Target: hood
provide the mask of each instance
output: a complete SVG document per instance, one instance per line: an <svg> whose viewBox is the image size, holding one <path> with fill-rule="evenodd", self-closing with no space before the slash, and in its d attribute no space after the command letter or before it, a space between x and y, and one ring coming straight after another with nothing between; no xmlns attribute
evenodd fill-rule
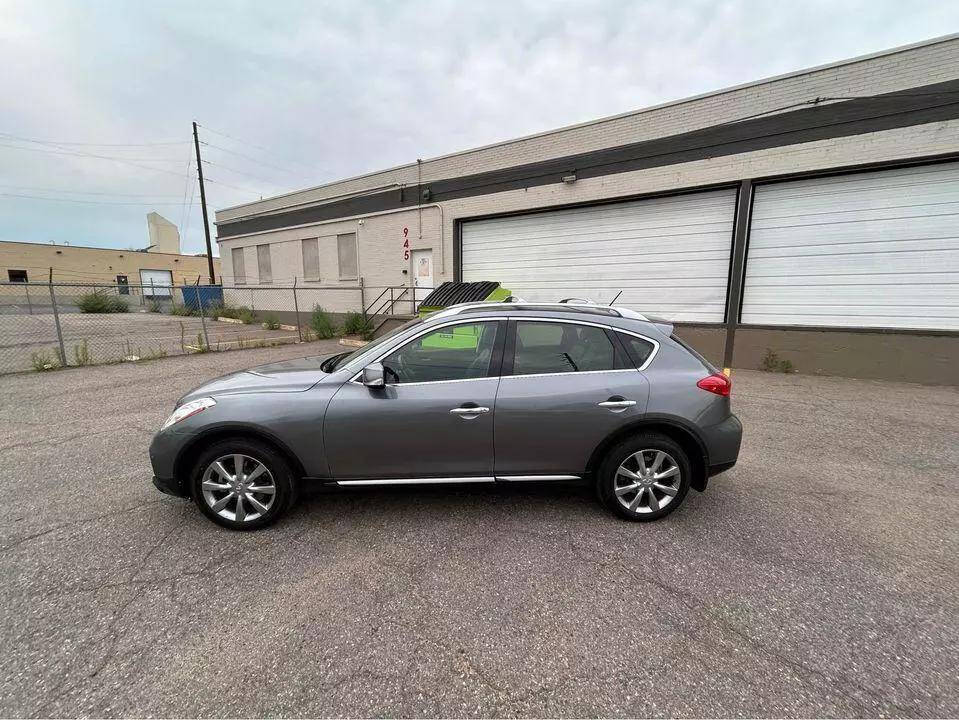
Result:
<svg viewBox="0 0 959 720"><path fill-rule="evenodd" d="M293 359L259 366L220 377L205 383L189 391L178 401L178 405L199 397L260 392L301 392L309 389L328 374L321 370L320 364L337 352L324 355Z"/></svg>

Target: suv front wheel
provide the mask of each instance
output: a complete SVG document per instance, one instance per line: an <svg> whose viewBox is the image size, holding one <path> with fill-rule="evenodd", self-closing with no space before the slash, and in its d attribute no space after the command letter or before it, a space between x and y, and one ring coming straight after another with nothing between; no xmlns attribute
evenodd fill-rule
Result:
<svg viewBox="0 0 959 720"><path fill-rule="evenodd" d="M290 507L294 498L293 474L283 456L269 445L247 438L235 438L216 442L199 455L191 476L191 487L193 499L204 514L218 524L235 530L252 530L273 523Z"/></svg>
<svg viewBox="0 0 959 720"><path fill-rule="evenodd" d="M685 453L677 443L668 437L655 433L644 433L633 437L615 446L607 455L598 471L597 488L601 500L611 510L626 519L634 521L651 521L666 516L681 504L690 488L691 466Z"/></svg>

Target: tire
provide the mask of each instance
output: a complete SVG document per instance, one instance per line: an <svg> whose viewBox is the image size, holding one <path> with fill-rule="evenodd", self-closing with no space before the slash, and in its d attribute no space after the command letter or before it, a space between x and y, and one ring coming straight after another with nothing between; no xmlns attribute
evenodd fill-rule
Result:
<svg viewBox="0 0 959 720"><path fill-rule="evenodd" d="M655 433L644 433L632 437L617 445L609 452L599 468L597 476L597 493L602 503L610 510L624 519L641 522L657 520L676 510L683 502L690 486L691 466L686 454L676 442L667 436ZM651 475L643 475L639 460L641 452L646 472L651 471L659 459L658 471ZM626 470L622 475L619 471L621 467Z"/></svg>
<svg viewBox="0 0 959 720"><path fill-rule="evenodd" d="M276 521L291 507L295 499L295 488L293 474L286 459L271 445L250 438L230 438L218 441L199 454L192 470L190 480L191 495L202 513L214 522L229 529L246 531L262 528ZM242 466L242 477L238 479L235 473L237 458ZM238 499L237 489L242 494Z"/></svg>

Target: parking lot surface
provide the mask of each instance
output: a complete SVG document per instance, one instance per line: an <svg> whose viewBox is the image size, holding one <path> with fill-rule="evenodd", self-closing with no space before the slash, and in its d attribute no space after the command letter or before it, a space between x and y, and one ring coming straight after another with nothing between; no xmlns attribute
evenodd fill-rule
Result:
<svg viewBox="0 0 959 720"><path fill-rule="evenodd" d="M956 716L959 706L959 390L899 384L741 371L734 373L734 406L746 428L740 463L662 522L630 525L603 511L586 488L564 486L416 488L313 492L276 526L258 533L235 533L215 527L188 502L161 495L152 486L146 446L179 395L205 379L242 367L330 348L330 343L294 346L0 378L0 489L5 504L0 521L0 715L7 716L491 716Z"/></svg>

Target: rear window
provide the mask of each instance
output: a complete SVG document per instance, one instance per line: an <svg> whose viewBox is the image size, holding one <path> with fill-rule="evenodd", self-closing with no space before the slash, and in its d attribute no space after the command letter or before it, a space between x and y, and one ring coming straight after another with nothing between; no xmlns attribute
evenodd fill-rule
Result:
<svg viewBox="0 0 959 720"><path fill-rule="evenodd" d="M681 346L694 357L701 362L710 373L715 373L719 370L716 368L692 347L676 335L674 334L669 337L675 342Z"/></svg>

